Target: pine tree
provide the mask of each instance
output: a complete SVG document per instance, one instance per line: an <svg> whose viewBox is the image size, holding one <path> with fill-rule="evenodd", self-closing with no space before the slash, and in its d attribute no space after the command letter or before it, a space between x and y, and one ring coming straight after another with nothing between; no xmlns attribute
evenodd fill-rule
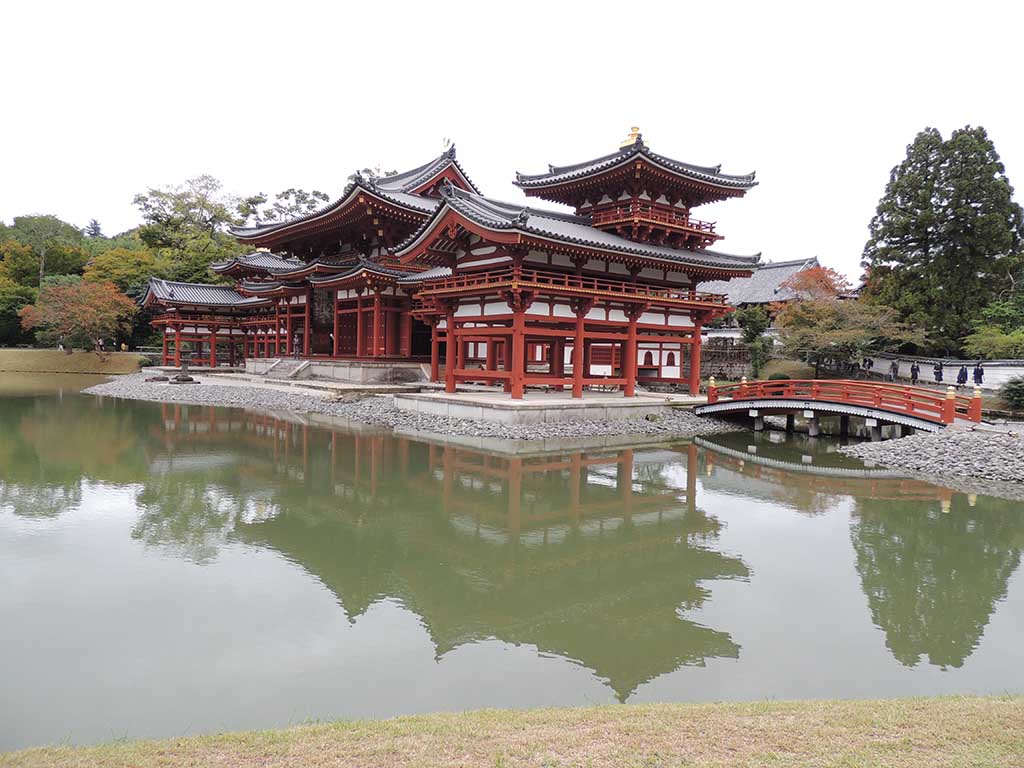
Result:
<svg viewBox="0 0 1024 768"><path fill-rule="evenodd" d="M94 218L89 221L89 223L84 231L84 236L91 238L101 238L103 235L100 223Z"/></svg>
<svg viewBox="0 0 1024 768"><path fill-rule="evenodd" d="M1012 190L994 146L983 128L969 126L955 132L945 142L938 131L928 127L908 146L906 159L891 171L890 179L872 222L862 262L867 271L866 297L894 308L901 320L924 327L928 331L930 352L957 353L984 307L997 296L1020 260L1024 221L1021 209L1012 199Z"/></svg>

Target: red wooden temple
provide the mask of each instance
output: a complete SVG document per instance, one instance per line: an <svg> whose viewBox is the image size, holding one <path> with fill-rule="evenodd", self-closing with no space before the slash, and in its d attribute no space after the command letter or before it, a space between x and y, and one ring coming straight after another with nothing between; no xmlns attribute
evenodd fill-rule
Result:
<svg viewBox="0 0 1024 768"><path fill-rule="evenodd" d="M698 391L702 326L731 310L724 296L699 291L700 282L748 276L760 256L736 256L709 249L721 238L714 224L692 218L691 208L742 195L756 184L753 174L735 175L670 159L650 150L635 129L617 152L585 162L515 178L523 193L574 209L563 212L498 201L483 196L457 162L454 147L420 167L396 175L368 178L357 176L338 200L309 215L281 223L231 230L241 243L254 247L254 253L211 266L214 272L233 280L235 285L197 285L152 279L143 303L156 309L153 325L163 330L163 363L180 365L186 343L208 364L297 355L311 360L339 358L368 361L430 361L430 376L452 393L460 383L489 383L521 398L526 387L547 387L581 397L585 388L619 386L630 397L638 381L680 382Z"/></svg>

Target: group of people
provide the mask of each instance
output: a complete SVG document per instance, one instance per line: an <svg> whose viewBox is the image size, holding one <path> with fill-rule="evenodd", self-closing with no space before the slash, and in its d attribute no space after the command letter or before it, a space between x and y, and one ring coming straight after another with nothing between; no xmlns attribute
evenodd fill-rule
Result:
<svg viewBox="0 0 1024 768"><path fill-rule="evenodd" d="M978 360L973 367L973 371L969 373L967 364L961 365L956 376L956 387L967 386L968 382L972 377L975 386L981 386L984 380L985 371L982 363ZM944 380L944 364L940 361L935 361L932 367L932 373L935 384L941 384ZM913 361L910 370L911 383L916 385L920 379L921 367L917 361ZM898 371L898 364L895 360L892 365Z"/></svg>
<svg viewBox="0 0 1024 768"><path fill-rule="evenodd" d="M966 386L972 378L975 386L980 386L984 383L985 370L982 362L978 361L973 366L973 370L969 372L967 364L961 365L956 376L956 388ZM941 361L935 361L932 366L932 373L935 384L940 384L944 382L945 368ZM886 380L896 382L900 376L900 359L894 359L890 363ZM910 365L910 379L912 384L917 385L921 379L921 364L915 360ZM860 365L860 370L866 378L871 374L875 361L870 357L865 356ZM858 364L854 363L855 369Z"/></svg>

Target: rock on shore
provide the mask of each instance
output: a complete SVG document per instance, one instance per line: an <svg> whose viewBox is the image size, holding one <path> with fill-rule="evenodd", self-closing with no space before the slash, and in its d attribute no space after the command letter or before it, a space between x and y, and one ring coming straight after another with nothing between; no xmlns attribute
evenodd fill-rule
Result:
<svg viewBox="0 0 1024 768"><path fill-rule="evenodd" d="M839 449L842 453L877 464L911 470L924 475L937 478L958 476L997 481L1024 483L1024 438L1020 433L988 431L956 431L951 429L933 433L920 433L900 439L847 446Z"/></svg>
<svg viewBox="0 0 1024 768"><path fill-rule="evenodd" d="M488 421L452 418L404 410L395 407L391 396L371 396L350 400L340 400L308 394L253 387L211 384L193 385L173 385L146 382L144 374L123 377L86 389L86 393L119 398L194 405L209 405L271 411L283 411L329 415L365 424L450 435L512 439L537 440L631 434L639 436L678 438L736 430L739 426L720 420L698 417L688 410L667 408L657 419L633 419L617 421L570 421L525 425L508 425Z"/></svg>

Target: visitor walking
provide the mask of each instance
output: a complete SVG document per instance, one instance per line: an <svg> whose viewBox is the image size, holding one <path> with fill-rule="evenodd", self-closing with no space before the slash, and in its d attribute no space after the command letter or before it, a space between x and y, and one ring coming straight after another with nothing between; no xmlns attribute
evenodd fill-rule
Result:
<svg viewBox="0 0 1024 768"><path fill-rule="evenodd" d="M292 341L292 353L294 359L299 359L300 355L300 337L297 332L293 334Z"/></svg>
<svg viewBox="0 0 1024 768"><path fill-rule="evenodd" d="M890 365L890 378L892 382L897 382L899 375L899 360L893 360Z"/></svg>
<svg viewBox="0 0 1024 768"><path fill-rule="evenodd" d="M942 383L943 379L943 364L940 362L936 362L933 366L933 375L935 383L938 384Z"/></svg>
<svg viewBox="0 0 1024 768"><path fill-rule="evenodd" d="M974 366L973 373L973 380L975 385L979 387L983 384L984 376L984 369L982 364L980 361Z"/></svg>
<svg viewBox="0 0 1024 768"><path fill-rule="evenodd" d="M920 373L920 367L916 361L911 364L910 372L912 385L917 385L919 379Z"/></svg>
<svg viewBox="0 0 1024 768"><path fill-rule="evenodd" d="M966 365L962 365L958 372L957 377L957 388L967 384L968 379L968 373Z"/></svg>

